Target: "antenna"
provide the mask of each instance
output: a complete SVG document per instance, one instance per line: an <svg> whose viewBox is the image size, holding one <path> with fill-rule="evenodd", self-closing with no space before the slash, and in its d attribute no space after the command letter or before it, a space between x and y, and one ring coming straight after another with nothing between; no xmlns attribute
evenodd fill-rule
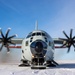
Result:
<svg viewBox="0 0 75 75"><path fill-rule="evenodd" d="M35 26L35 30L38 30L38 21L36 21Z"/></svg>

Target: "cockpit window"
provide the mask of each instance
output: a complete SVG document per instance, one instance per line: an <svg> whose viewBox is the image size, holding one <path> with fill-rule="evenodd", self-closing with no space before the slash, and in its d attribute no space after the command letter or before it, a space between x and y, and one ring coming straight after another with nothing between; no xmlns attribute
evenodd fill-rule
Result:
<svg viewBox="0 0 75 75"><path fill-rule="evenodd" d="M28 42L27 40L25 45L28 46Z"/></svg>
<svg viewBox="0 0 75 75"><path fill-rule="evenodd" d="M29 35L25 38L27 38L31 37L31 35Z"/></svg>
<svg viewBox="0 0 75 75"><path fill-rule="evenodd" d="M32 36L35 36L35 33L33 33Z"/></svg>
<svg viewBox="0 0 75 75"><path fill-rule="evenodd" d="M42 32L42 36L45 36L44 32L43 34Z"/></svg>
<svg viewBox="0 0 75 75"><path fill-rule="evenodd" d="M39 36L42 34L38 32L39 33L33 33L32 36L36 36L34 35Z"/></svg>
<svg viewBox="0 0 75 75"><path fill-rule="evenodd" d="M35 34L38 36L42 34L40 33Z"/></svg>
<svg viewBox="0 0 75 75"><path fill-rule="evenodd" d="M33 33L32 32L30 33L29 34L26 38L28 38L32 36L46 36L46 34L44 33L39 32Z"/></svg>
<svg viewBox="0 0 75 75"><path fill-rule="evenodd" d="M27 38L31 37L32 33L33 32L29 33L29 35L25 38Z"/></svg>

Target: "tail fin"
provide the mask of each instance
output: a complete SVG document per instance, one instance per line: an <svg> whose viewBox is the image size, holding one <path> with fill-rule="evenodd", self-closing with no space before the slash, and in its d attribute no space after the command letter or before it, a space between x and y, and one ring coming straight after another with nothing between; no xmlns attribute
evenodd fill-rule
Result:
<svg viewBox="0 0 75 75"><path fill-rule="evenodd" d="M35 26L35 30L38 30L38 21L36 21Z"/></svg>

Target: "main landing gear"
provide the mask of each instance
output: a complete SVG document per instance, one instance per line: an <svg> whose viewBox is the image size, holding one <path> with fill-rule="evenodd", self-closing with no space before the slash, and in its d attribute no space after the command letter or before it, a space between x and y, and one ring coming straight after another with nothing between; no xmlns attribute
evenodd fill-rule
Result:
<svg viewBox="0 0 75 75"><path fill-rule="evenodd" d="M44 57L40 57L38 58L33 58L32 60L31 69L46 69L46 67L55 67L59 64L57 63L53 60L46 61L46 63L44 63L45 61L44 62Z"/></svg>
<svg viewBox="0 0 75 75"><path fill-rule="evenodd" d="M22 64L18 65L21 67L24 67L27 66L25 67L29 66L30 66L30 65L27 60L22 60Z"/></svg>
<svg viewBox="0 0 75 75"><path fill-rule="evenodd" d="M57 63L53 60L49 61L47 61L46 64L47 67L55 67L59 64Z"/></svg>
<svg viewBox="0 0 75 75"><path fill-rule="evenodd" d="M57 63L53 60L46 61L46 63L44 63L44 58L33 58L31 64L29 64L29 62L25 60L22 61L22 64L18 65L21 67L29 67L30 65L31 69L46 69L46 67L55 67L59 64Z"/></svg>

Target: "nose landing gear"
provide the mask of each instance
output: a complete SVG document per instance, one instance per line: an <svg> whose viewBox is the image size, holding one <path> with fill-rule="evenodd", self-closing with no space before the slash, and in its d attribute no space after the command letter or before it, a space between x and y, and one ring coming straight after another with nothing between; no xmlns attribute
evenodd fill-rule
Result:
<svg viewBox="0 0 75 75"><path fill-rule="evenodd" d="M29 66L30 66L30 65L27 60L22 60L22 64L19 65L19 67L22 67L27 66L25 67Z"/></svg>
<svg viewBox="0 0 75 75"><path fill-rule="evenodd" d="M42 63L44 63L44 58L43 57L39 57L37 58L33 58L32 60L31 69L46 69L46 66Z"/></svg>

